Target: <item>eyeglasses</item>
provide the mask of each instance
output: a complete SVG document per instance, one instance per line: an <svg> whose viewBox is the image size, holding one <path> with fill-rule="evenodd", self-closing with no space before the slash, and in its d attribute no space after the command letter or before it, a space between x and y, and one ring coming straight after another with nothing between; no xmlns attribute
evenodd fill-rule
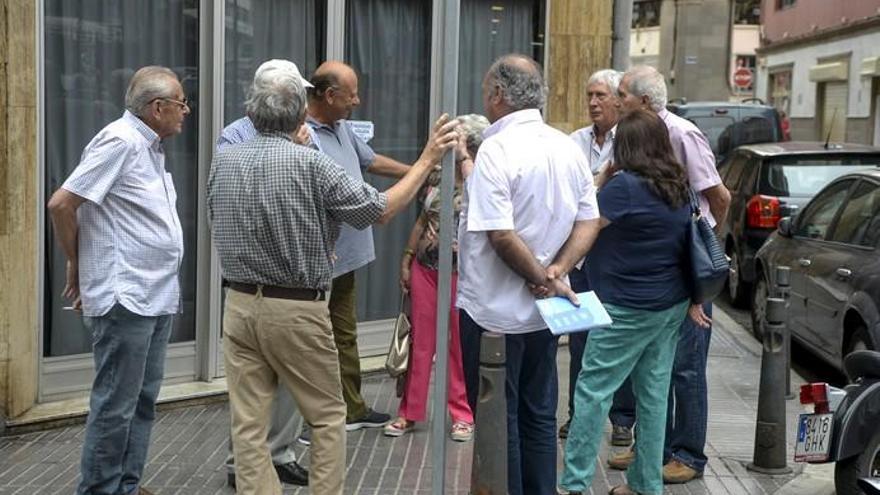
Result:
<svg viewBox="0 0 880 495"><path fill-rule="evenodd" d="M181 108L189 108L189 102L188 98L184 97L181 101L173 98L167 97L159 97L153 101L160 100L171 102L181 106Z"/></svg>

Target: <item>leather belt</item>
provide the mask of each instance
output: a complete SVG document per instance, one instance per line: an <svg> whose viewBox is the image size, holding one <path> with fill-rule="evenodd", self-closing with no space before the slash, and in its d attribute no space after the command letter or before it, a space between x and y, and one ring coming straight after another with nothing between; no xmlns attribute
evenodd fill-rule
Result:
<svg viewBox="0 0 880 495"><path fill-rule="evenodd" d="M263 297L294 300L313 301L324 301L326 296L326 291L317 289L292 288L268 285L259 285L229 281L229 287L233 290L249 294L256 294L261 290Z"/></svg>

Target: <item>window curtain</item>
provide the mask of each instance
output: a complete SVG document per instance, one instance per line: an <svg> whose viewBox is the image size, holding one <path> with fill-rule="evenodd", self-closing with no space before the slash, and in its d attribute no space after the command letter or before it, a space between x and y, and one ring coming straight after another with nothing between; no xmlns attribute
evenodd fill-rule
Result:
<svg viewBox="0 0 880 495"><path fill-rule="evenodd" d="M482 92L482 79L493 61L500 56L511 53L521 53L535 58L539 63L543 63L544 2L533 0L463 0L461 4L460 29L460 48L458 102L459 113L483 113Z"/></svg>
<svg viewBox="0 0 880 495"><path fill-rule="evenodd" d="M47 198L59 187L78 164L83 149L99 130L122 115L124 108L124 94L130 78L138 68L147 65L165 65L176 72L191 103L192 113L185 122L182 134L168 139L165 145L167 169L173 176L178 195L177 206L184 234L185 254L180 274L184 312L175 319L171 342L191 341L195 338L194 320L197 216L198 64L198 0L93 0L89 1L45 0L45 106L44 110L46 178L44 185ZM91 352L91 337L82 324L80 315L61 308L70 304L60 296L65 284L65 256L57 244L50 220L46 215L46 248L44 356L59 356Z"/></svg>
<svg viewBox="0 0 880 495"><path fill-rule="evenodd" d="M226 0L225 92L224 122L228 124L244 115L245 111L244 102L253 79L254 72L258 66L267 60L275 58L286 59L296 63L304 77L309 77L324 59L326 34L326 0Z"/></svg>
<svg viewBox="0 0 880 495"><path fill-rule="evenodd" d="M432 7L430 0L347 0L346 5L346 61L352 65L359 76L360 107L354 111L353 119L374 121L376 135L369 144L378 153L386 155L405 163L411 163L417 159L426 140L431 119L429 112ZM357 272L357 290L358 320L364 321L393 317L399 309L398 288L399 264L402 251L416 217L416 207L410 207L388 225L374 229L376 260ZM394 181L365 173L365 179L381 190L388 188Z"/></svg>

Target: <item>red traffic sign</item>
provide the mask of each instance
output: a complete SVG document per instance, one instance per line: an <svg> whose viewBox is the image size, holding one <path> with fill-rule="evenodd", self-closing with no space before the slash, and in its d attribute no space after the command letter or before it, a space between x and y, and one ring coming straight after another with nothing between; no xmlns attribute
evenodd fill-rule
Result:
<svg viewBox="0 0 880 495"><path fill-rule="evenodd" d="M733 76L733 81L736 86L740 88L748 88L752 83L753 74L751 69L741 67L736 69Z"/></svg>

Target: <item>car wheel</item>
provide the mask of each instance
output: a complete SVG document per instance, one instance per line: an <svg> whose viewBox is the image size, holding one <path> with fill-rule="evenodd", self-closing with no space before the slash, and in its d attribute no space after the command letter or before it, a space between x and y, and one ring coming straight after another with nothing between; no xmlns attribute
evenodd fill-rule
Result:
<svg viewBox="0 0 880 495"><path fill-rule="evenodd" d="M859 495L863 493L858 484L858 478L880 477L880 430L877 430L871 437L866 446L865 450L858 455L835 463L835 488L837 495Z"/></svg>
<svg viewBox="0 0 880 495"><path fill-rule="evenodd" d="M741 308L748 307L751 286L742 279L741 262L740 258L735 249L731 248L728 254L730 261L730 268L727 286L730 299L733 306Z"/></svg>
<svg viewBox="0 0 880 495"><path fill-rule="evenodd" d="M764 275L759 272L753 293L751 313L752 327L752 332L758 341L763 341L764 327L766 323L766 315L767 299L769 296L769 285Z"/></svg>
<svg viewBox="0 0 880 495"><path fill-rule="evenodd" d="M847 344L846 352L844 356L858 350L870 350L871 347L866 328L864 325L860 325L853 333Z"/></svg>

